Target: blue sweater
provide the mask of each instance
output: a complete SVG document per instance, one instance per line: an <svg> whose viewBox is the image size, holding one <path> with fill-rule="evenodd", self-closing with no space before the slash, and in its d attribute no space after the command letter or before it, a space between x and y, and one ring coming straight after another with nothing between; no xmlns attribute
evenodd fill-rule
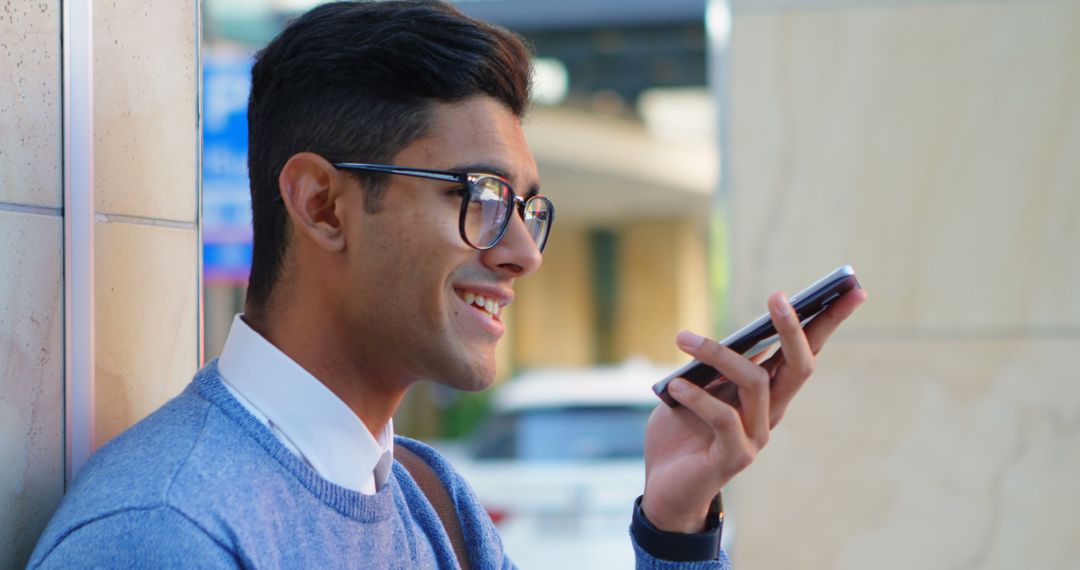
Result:
<svg viewBox="0 0 1080 570"><path fill-rule="evenodd" d="M328 482L286 448L226 391L214 362L199 372L183 393L99 450L84 467L39 541L29 563L30 568L108 567L277 568L458 568L450 542L433 508L403 466L395 462L390 480L374 495L363 495ZM417 441L398 437L394 444L407 447L423 458L443 481L455 503L473 568L512 568L494 526L467 484L435 450ZM720 568L726 561L672 563L654 558L634 543L638 568Z"/></svg>

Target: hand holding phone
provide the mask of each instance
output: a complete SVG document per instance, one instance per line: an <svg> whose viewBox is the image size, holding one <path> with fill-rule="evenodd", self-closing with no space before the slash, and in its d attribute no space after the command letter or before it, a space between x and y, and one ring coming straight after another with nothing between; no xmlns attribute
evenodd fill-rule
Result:
<svg viewBox="0 0 1080 570"><path fill-rule="evenodd" d="M792 305L803 327L848 291L861 287L850 265L844 265L823 277L790 299ZM669 406L674 407L679 404L667 393L667 385L676 378L683 378L697 385L708 389L717 397L735 407L739 406L737 386L730 382L725 382L721 374L713 367L695 359L655 384L652 390ZM767 349L780 339L767 312L720 342L738 353L750 358Z"/></svg>

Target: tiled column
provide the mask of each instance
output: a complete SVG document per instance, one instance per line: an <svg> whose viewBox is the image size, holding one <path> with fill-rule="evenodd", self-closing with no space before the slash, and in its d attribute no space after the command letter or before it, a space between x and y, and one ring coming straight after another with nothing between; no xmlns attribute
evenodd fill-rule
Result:
<svg viewBox="0 0 1080 570"><path fill-rule="evenodd" d="M90 275L94 276L93 325L68 344L92 339L86 346L96 346L96 373L65 378L65 320L65 302L79 292L65 289L64 101L65 81L71 84L62 56L63 41L73 42L75 34L62 39L62 3L13 1L0 10L0 201L0 459L0 537L0 567L22 567L65 488L65 385L94 377L95 409L72 430L95 424L94 441L99 445L174 395L187 383L199 362L198 151L198 3L190 2L94 2L92 21L81 20L92 31L93 107L92 180L75 188L93 187L95 222Z"/></svg>
<svg viewBox="0 0 1080 570"><path fill-rule="evenodd" d="M5 537L0 548L0 568L21 567L64 490L63 389L63 233L61 173L60 3L17 2L0 11L0 117L0 459L0 536Z"/></svg>
<svg viewBox="0 0 1080 570"><path fill-rule="evenodd" d="M189 382L199 362L199 303L198 174L199 170L197 2L155 1L95 2L94 20L95 92L95 185L97 220L95 249L96 317L96 438L100 445L178 393Z"/></svg>
<svg viewBox="0 0 1080 570"><path fill-rule="evenodd" d="M740 567L824 569L955 568L1076 568L1080 466L1080 288L1080 5L1070 0L1022 2L780 1L736 3L730 70L730 206L734 321L741 322L759 314L762 299L775 287L795 289L842 263L853 263L871 299L820 356L818 372L796 400L765 452L733 487L728 505L735 524L735 561Z"/></svg>

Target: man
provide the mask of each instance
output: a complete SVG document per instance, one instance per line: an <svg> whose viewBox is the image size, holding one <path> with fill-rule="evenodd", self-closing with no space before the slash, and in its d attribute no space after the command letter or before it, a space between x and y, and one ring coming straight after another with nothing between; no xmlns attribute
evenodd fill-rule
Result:
<svg viewBox="0 0 1080 570"><path fill-rule="evenodd" d="M427 379L462 390L482 390L494 382L496 344L505 330L499 315L513 300L513 283L537 270L555 211L539 191L539 172L521 131L530 75L529 53L519 38L437 3L388 2L324 4L296 20L256 57L249 108L251 181L255 249L245 314L236 318L220 359L207 365L182 394L101 449L85 467L37 546L30 567L134 566L331 568L335 567L454 568L461 562L475 568L510 568L495 528L464 481L429 446L393 435L392 415L411 385ZM681 408L658 407L649 424L646 445L646 489L633 510L630 541L641 568L725 568L714 496L761 449L788 402L813 369L815 350L863 298L858 292L839 301L804 335L782 294L768 300L783 341L783 354L760 366L690 332L676 339L686 353L713 365L738 385L742 403L738 411L684 381L670 387ZM465 543L456 547L416 474L393 459L404 454L417 456L432 469L451 501Z"/></svg>

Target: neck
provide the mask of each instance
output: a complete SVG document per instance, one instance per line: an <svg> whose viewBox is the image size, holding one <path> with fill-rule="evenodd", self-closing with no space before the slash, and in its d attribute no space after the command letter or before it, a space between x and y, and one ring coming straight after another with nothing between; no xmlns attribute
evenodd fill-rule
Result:
<svg viewBox="0 0 1080 570"><path fill-rule="evenodd" d="M255 318L244 317L248 325L317 379L346 404L376 438L383 430L400 404L411 383L392 370L381 370L375 358L368 358L354 346L342 340L351 338L347 332L334 327L336 319L323 317L326 313L317 306L320 302L306 295L302 304L291 303L275 308L271 314Z"/></svg>

